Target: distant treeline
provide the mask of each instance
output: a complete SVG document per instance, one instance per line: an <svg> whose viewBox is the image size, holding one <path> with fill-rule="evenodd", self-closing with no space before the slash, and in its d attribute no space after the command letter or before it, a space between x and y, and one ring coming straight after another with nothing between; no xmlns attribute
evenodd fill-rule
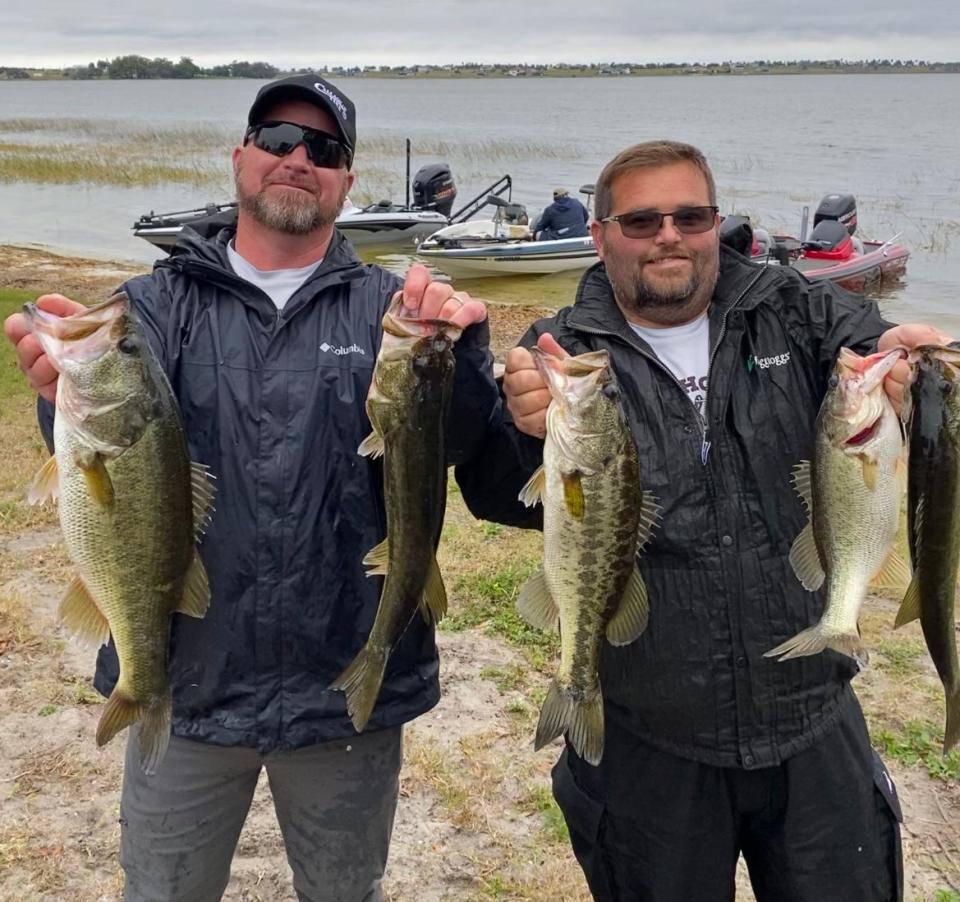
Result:
<svg viewBox="0 0 960 902"><path fill-rule="evenodd" d="M960 62L935 62L923 60L875 59L854 61L833 59L829 60L757 60L749 62L731 62L627 63L623 62L534 64L522 63L487 64L474 62L401 66L372 65L345 67L318 67L313 71L337 77L390 78L573 77L673 75L847 74L878 73L960 73ZM125 55L108 60L60 69L47 69L0 66L0 79L182 79L230 77L268 79L281 74L280 68L265 62L236 61L206 68L196 65L190 57L181 57L178 63L165 58L148 58L136 55Z"/></svg>
<svg viewBox="0 0 960 902"><path fill-rule="evenodd" d="M56 70L42 70L8 67L0 67L0 78L23 79L47 76L74 79L186 79L210 77L229 77L267 79L276 76L280 71L277 67L265 62L234 61L230 63L206 68L198 66L188 57L181 57L177 63L165 58L150 59L137 55L125 55L109 60L102 59L84 66L77 66Z"/></svg>

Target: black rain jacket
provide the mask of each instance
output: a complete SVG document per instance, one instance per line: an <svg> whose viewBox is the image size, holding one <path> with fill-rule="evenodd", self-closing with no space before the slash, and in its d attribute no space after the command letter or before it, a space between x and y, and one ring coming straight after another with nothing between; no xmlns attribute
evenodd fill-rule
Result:
<svg viewBox="0 0 960 902"><path fill-rule="evenodd" d="M178 398L193 459L208 465L216 480L215 513L200 546L211 584L212 602L204 619L173 615L170 668L174 696L173 733L179 737L216 744L254 747L265 753L355 735L345 711L345 694L327 689L365 643L377 609L383 578L369 578L360 560L386 536L382 465L356 453L370 429L364 406L382 333L381 318L401 280L381 268L362 264L351 245L336 232L323 263L279 312L267 294L233 274L225 249L234 231L228 227L209 239L185 229L171 257L158 262L151 275L134 278L124 286ZM498 417L500 402L493 376L487 323L469 327L455 346L456 368L447 443L449 463L465 461ZM368 731L405 723L433 706L439 700L438 661L432 628L415 616L388 660L382 688ZM113 644L100 651L94 685L107 696L119 675Z"/></svg>
<svg viewBox="0 0 960 902"><path fill-rule="evenodd" d="M548 331L572 354L601 349L609 350L630 426L638 446L643 486L654 493L662 507L660 525L639 561L650 596L650 624L639 640L622 648L603 644L600 672L607 721L663 750L707 764L751 768L770 766L809 746L835 724L856 667L852 659L832 651L781 663L762 654L820 619L824 594L804 591L787 561L791 544L807 520L804 509L791 484L791 469L812 454L815 419L840 346L868 352L887 328L875 304L825 283L811 284L788 267L761 267L722 247L720 276L709 311L711 354L706 410L702 419L673 375L629 326L617 307L602 262L584 274L574 305L534 324L520 342L527 347ZM542 442L519 433L506 416L501 429L490 437L482 454L456 470L466 504L476 516L520 526L540 526L542 509L527 510L516 500L522 486L542 459Z"/></svg>

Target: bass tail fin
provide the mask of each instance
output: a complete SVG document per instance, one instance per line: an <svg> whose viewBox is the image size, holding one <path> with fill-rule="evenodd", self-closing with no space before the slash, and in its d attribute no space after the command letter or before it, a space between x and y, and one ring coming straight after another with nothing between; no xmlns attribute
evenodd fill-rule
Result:
<svg viewBox="0 0 960 902"><path fill-rule="evenodd" d="M946 720L943 753L944 757L960 740L960 686L955 691L946 693Z"/></svg>
<svg viewBox="0 0 960 902"><path fill-rule="evenodd" d="M830 648L856 659L862 666L866 665L869 655L867 649L858 633L829 633L818 623L772 649L764 653L764 657L776 657L781 661L816 654Z"/></svg>
<svg viewBox="0 0 960 902"><path fill-rule="evenodd" d="M365 645L338 679L328 688L345 692L347 709L351 720L358 733L363 731L373 711L381 686L387 659L386 651Z"/></svg>
<svg viewBox="0 0 960 902"><path fill-rule="evenodd" d="M130 699L116 687L107 702L98 724L96 740L98 746L102 746L109 742L119 731L140 720L138 740L140 751L140 766L146 775L154 774L167 749L170 740L172 699L170 693L148 702L141 702Z"/></svg>
<svg viewBox="0 0 960 902"><path fill-rule="evenodd" d="M592 765L597 766L602 758L604 746L604 724L603 701L599 687L588 693L575 693L553 680L541 710L534 744L536 751L564 732L579 756Z"/></svg>

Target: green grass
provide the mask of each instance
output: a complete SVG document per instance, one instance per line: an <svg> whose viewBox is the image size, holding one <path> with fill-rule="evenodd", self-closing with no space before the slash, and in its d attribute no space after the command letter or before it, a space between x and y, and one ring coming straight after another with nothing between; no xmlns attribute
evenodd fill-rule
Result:
<svg viewBox="0 0 960 902"><path fill-rule="evenodd" d="M950 889L943 889L935 891L934 902L960 902L960 894Z"/></svg>
<svg viewBox="0 0 960 902"><path fill-rule="evenodd" d="M45 149L24 148L19 151L0 153L0 183L26 183L59 184L87 183L126 186L152 186L171 183L192 185L200 187L224 182L223 168L187 167L159 162L131 161L121 164L109 156L103 157L94 152L80 153L72 151L52 153Z"/></svg>
<svg viewBox="0 0 960 902"><path fill-rule="evenodd" d="M875 651L884 657L883 668L889 675L896 677L904 677L909 676L917 672L919 668L919 663L925 654L925 650L922 644L916 641L887 638L880 642Z"/></svg>
<svg viewBox="0 0 960 902"><path fill-rule="evenodd" d="M549 840L555 843L565 844L569 843L569 833L564 817L555 800L549 786L543 785L537 785L529 790L521 806L526 810L536 812L541 816L543 822L542 831Z"/></svg>
<svg viewBox="0 0 960 902"><path fill-rule="evenodd" d="M901 733L896 734L889 730L878 731L872 738L882 754L900 761L905 764L924 768L930 776L944 780L960 780L960 750L953 749L944 757L942 753L943 735L941 729L927 722L913 721L907 723Z"/></svg>
<svg viewBox="0 0 960 902"><path fill-rule="evenodd" d="M14 349L5 336L0 341L0 400L4 401L19 396L31 395L32 391L27 385L23 375L17 367ZM0 289L0 319L4 320L13 313L19 312L24 302L34 300L36 294L21 290Z"/></svg>
<svg viewBox="0 0 960 902"><path fill-rule="evenodd" d="M523 689L527 686L526 671L521 665L514 664L504 668L489 666L482 668L480 672L481 678L493 680L500 694Z"/></svg>
<svg viewBox="0 0 960 902"><path fill-rule="evenodd" d="M441 629L457 631L470 627L482 626L491 634L502 636L515 645L534 650L553 651L559 649L559 639L556 633L546 633L529 626L515 610L515 601L520 588L536 567L532 562L520 561L491 572L479 572L461 576L454 585L454 591L461 600L460 608L441 622Z"/></svg>

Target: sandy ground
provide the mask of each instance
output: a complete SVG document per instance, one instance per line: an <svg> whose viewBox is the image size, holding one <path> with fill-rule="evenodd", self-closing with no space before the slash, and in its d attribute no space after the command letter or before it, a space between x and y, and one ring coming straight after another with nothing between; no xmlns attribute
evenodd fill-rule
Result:
<svg viewBox="0 0 960 902"><path fill-rule="evenodd" d="M390 902L503 899L584 902L590 897L568 846L549 791L549 773L557 748L533 752L532 735L547 677L525 649L512 645L481 623L456 632L440 631L442 703L407 728L401 796L386 882ZM121 738L99 751L93 740L101 702L89 688L94 654L64 638L55 619L56 604L70 573L55 522L50 516L0 536L0 900L118 900L122 881L117 857L119 792L123 746ZM933 777L920 765L887 759L903 804L908 901L957 902L960 891L960 782ZM936 723L942 716L942 694L929 661L914 654L921 640L912 626L893 644L889 638L895 603L874 598L864 618L864 632L878 652L856 685L872 727L891 729L921 715ZM295 900L268 789L262 780L239 842L226 900ZM113 288L139 268L56 256L36 249L0 247L0 287L52 290L90 299ZM501 566L504 552L536 554L536 537L509 530L485 530L452 498L440 560L451 594L451 612L458 609L458 574ZM539 313L537 308L492 308L491 321L498 357ZM12 490L0 500L0 522L11 516L18 495ZM738 900L753 899L741 865Z"/></svg>

